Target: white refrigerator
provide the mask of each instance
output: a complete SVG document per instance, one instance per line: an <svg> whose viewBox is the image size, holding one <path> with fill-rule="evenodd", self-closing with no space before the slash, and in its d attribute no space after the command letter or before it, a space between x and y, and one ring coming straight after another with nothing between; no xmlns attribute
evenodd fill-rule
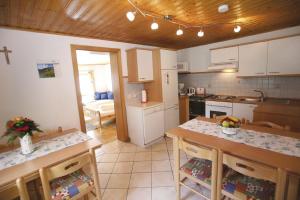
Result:
<svg viewBox="0 0 300 200"><path fill-rule="evenodd" d="M163 69L161 70L162 80L162 88L165 117L165 131L166 131L172 128L179 126L179 110L178 89L178 76L177 69Z"/></svg>

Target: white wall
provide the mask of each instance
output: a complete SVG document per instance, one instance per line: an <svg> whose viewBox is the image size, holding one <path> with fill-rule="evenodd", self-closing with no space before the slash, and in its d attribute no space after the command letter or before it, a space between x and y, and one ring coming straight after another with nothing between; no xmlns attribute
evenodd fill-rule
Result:
<svg viewBox="0 0 300 200"><path fill-rule="evenodd" d="M26 116L31 118L41 125L41 129L45 130L54 129L61 125L64 129L73 128L79 128L79 120L76 97L70 46L72 44L116 48L121 48L123 75L127 76L126 49L136 47L150 48L146 46L125 43L83 38L47 34L21 31L0 28L0 48L6 46L13 52L10 55L11 65L7 65L3 54L0 54L0 136L4 131L6 121L15 116ZM48 61L53 59L58 61L59 65L55 70L56 74L56 78L50 79L40 79L38 75L36 64L39 61ZM126 86L128 91L129 86Z"/></svg>
<svg viewBox="0 0 300 200"><path fill-rule="evenodd" d="M193 72L205 71L210 64L210 53L209 49L227 46L236 45L244 43L266 40L278 37L287 36L296 34L300 34L300 26L295 26L297 27L288 28L270 32L255 35L226 41L215 43L184 49L177 51L178 56L177 57L177 58L179 62L186 61L189 63L190 71Z"/></svg>

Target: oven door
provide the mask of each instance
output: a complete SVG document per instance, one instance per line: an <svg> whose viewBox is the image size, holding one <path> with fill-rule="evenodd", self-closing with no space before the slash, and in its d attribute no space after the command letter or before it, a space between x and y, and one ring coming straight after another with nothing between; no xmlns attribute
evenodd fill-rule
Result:
<svg viewBox="0 0 300 200"><path fill-rule="evenodd" d="M204 100L194 99L190 99L189 102L189 118L192 119L200 115L201 116L205 116L205 102Z"/></svg>
<svg viewBox="0 0 300 200"><path fill-rule="evenodd" d="M206 105L206 113L205 117L208 118L213 118L214 115L219 116L231 116L232 114L232 107L228 107L216 106Z"/></svg>

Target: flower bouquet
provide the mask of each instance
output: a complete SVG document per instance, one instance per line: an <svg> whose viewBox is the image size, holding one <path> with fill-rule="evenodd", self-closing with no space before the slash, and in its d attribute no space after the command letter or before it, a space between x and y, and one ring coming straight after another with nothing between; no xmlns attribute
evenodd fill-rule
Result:
<svg viewBox="0 0 300 200"><path fill-rule="evenodd" d="M33 148L31 137L32 136L34 131L41 132L43 132L37 127L40 125L38 125L32 120L28 118L18 117L15 118L10 120L9 120L6 125L6 131L3 136L7 136L8 138L8 143L12 143L16 138L19 138L20 140L21 149L23 154L27 154L31 153L34 149Z"/></svg>

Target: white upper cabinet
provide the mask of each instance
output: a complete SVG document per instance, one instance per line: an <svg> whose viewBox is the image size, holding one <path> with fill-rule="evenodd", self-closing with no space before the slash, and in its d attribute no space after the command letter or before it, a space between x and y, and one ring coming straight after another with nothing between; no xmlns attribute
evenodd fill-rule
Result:
<svg viewBox="0 0 300 200"><path fill-rule="evenodd" d="M267 73L267 67L268 47L268 43L266 42L258 42L260 43L256 43L245 45L243 45L239 46L239 69L238 76L265 76Z"/></svg>
<svg viewBox="0 0 300 200"><path fill-rule="evenodd" d="M142 50L138 49L137 52L137 59L138 73L138 77L139 81L148 81L153 80L153 64L152 55L152 51L148 50Z"/></svg>
<svg viewBox="0 0 300 200"><path fill-rule="evenodd" d="M290 37L281 39L273 40L269 41L268 54L268 69L267 71L268 75L291 75L300 74L300 36L293 36L295 37Z"/></svg>
<svg viewBox="0 0 300 200"><path fill-rule="evenodd" d="M153 52L152 50L142 49L138 49L134 48L136 49L131 49L127 50L127 57L128 77L128 82L132 82L136 83L141 82L146 82L153 81Z"/></svg>
<svg viewBox="0 0 300 200"><path fill-rule="evenodd" d="M164 49L160 49L161 66L161 69L177 69L177 58L176 51L168 50Z"/></svg>
<svg viewBox="0 0 300 200"><path fill-rule="evenodd" d="M232 47L231 47L216 49L210 50L211 56L211 64L220 64L236 62L238 61L238 47L236 46Z"/></svg>

